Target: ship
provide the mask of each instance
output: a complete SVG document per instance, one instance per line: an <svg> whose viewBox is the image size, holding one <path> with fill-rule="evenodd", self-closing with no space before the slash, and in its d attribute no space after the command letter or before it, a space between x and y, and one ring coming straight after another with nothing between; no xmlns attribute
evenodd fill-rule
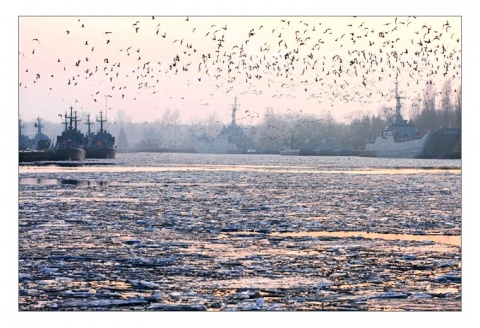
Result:
<svg viewBox="0 0 480 328"><path fill-rule="evenodd" d="M195 142L195 149L197 153L216 154L236 154L242 152L237 148L236 144L229 141L228 138L223 137L211 138L205 135L198 138Z"/></svg>
<svg viewBox="0 0 480 328"><path fill-rule="evenodd" d="M96 119L100 124L100 130L95 133L91 131L91 125L94 123L90 121L90 115L87 115L87 122L84 123L88 126L83 148L84 148L85 152L85 157L88 159L115 159L116 154L117 150L115 146L115 138L109 133L105 130L103 124L107 122L107 118L103 119L103 114L104 113L100 112L100 119Z"/></svg>
<svg viewBox="0 0 480 328"><path fill-rule="evenodd" d="M367 142L364 150L359 152L359 156L368 157L401 158L422 158L426 159L447 158L459 158L459 152L455 150L460 139L460 128L445 128L441 127L436 130L430 131L420 136L419 129L415 124L404 119L401 113L401 98L398 92L398 83L396 83L395 93L396 105L395 115L386 125L380 136L377 136L373 142Z"/></svg>
<svg viewBox="0 0 480 328"><path fill-rule="evenodd" d="M22 128L24 127L21 122L21 119L19 119L19 151L30 150L31 148L31 142L30 138L22 133Z"/></svg>
<svg viewBox="0 0 480 328"><path fill-rule="evenodd" d="M84 134L80 132L77 128L77 123L80 121L77 117L77 111L73 112L73 107L70 107L70 114L68 117L67 112L65 112L63 124L64 124L65 128L61 135L57 136L56 143L53 150L53 160L58 161L63 161L67 160L74 161L82 161L86 159L85 152L83 148L85 139Z"/></svg>
<svg viewBox="0 0 480 328"><path fill-rule="evenodd" d="M299 155L304 156L354 156L358 154L358 151L354 151L353 149L349 148L342 147L337 144L334 139L330 138L325 138L327 139L322 140L320 147L316 148L312 148L307 146L299 149Z"/></svg>
<svg viewBox="0 0 480 328"><path fill-rule="evenodd" d="M461 129L458 127L441 127L431 133L434 135L434 139L436 141L432 154L425 154L428 156L425 158L448 159L461 159Z"/></svg>
<svg viewBox="0 0 480 328"><path fill-rule="evenodd" d="M33 139L31 139L21 133L22 125L19 119L19 162L25 162L48 161L53 160L53 152L51 140L49 137L42 132L43 125L40 118L38 118L34 125L36 129L37 127L37 132Z"/></svg>
<svg viewBox="0 0 480 328"><path fill-rule="evenodd" d="M42 132L42 128L43 130L44 126L42 123L40 118L37 118L37 120L34 125L37 130L37 132L31 142L32 149L35 150L42 151L47 150L51 147L52 141L47 135Z"/></svg>
<svg viewBox="0 0 480 328"><path fill-rule="evenodd" d="M242 128L236 123L236 111L238 110L237 97L235 97L232 107L232 120L229 126L224 126L218 137L211 137L205 134L195 139L195 145L194 147L197 153L222 154L246 154L248 149L252 149L250 140L245 135Z"/></svg>

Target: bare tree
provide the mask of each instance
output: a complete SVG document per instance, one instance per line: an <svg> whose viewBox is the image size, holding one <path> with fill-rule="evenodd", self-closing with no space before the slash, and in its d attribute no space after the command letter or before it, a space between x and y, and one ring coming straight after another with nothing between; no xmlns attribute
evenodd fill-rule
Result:
<svg viewBox="0 0 480 328"><path fill-rule="evenodd" d="M118 145L118 149L128 149L128 141L127 136L125 132L123 127L121 127L121 129L119 133L117 147Z"/></svg>
<svg viewBox="0 0 480 328"><path fill-rule="evenodd" d="M153 149L157 149L160 147L162 138L159 129L153 126L149 126L143 130L142 139L140 140L139 145L142 148Z"/></svg>
<svg viewBox="0 0 480 328"><path fill-rule="evenodd" d="M117 124L123 125L132 120L128 117L123 109L119 109L115 117L114 122L119 123Z"/></svg>
<svg viewBox="0 0 480 328"><path fill-rule="evenodd" d="M462 89L461 84L458 89L454 90L455 93L456 91L456 97L454 100L455 123L455 126L461 127L462 117L461 113L462 111Z"/></svg>

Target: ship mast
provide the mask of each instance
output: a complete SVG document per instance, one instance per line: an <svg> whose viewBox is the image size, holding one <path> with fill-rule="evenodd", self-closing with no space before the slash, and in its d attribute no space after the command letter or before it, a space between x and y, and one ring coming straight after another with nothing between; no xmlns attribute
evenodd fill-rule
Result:
<svg viewBox="0 0 480 328"><path fill-rule="evenodd" d="M37 127L37 134L39 134L39 136L42 132L42 130L40 130L44 127L41 123L41 119L39 118L37 118L37 124L36 122L35 127Z"/></svg>
<svg viewBox="0 0 480 328"><path fill-rule="evenodd" d="M74 129L77 130L77 123L82 120L76 118L78 117L77 115L77 111L75 111L75 113L74 120L73 120L75 123Z"/></svg>
<svg viewBox="0 0 480 328"><path fill-rule="evenodd" d="M73 129L72 128L72 111L73 107L71 105L70 108L70 116L68 116L66 110L65 113L65 131ZM67 119L70 119L70 126L68 126L68 122Z"/></svg>
<svg viewBox="0 0 480 328"><path fill-rule="evenodd" d="M232 126L236 126L236 117L235 113L238 108L237 105L237 98L235 95L234 102L232 109L232 120L231 124Z"/></svg>
<svg viewBox="0 0 480 328"><path fill-rule="evenodd" d="M401 104L400 100L401 98L398 92L398 81L396 81L395 97L396 101L396 117L401 117Z"/></svg>
<svg viewBox="0 0 480 328"><path fill-rule="evenodd" d="M106 128L108 131L108 121L107 123L108 109L111 109L109 108L108 108L107 101L108 97L112 97L109 95L105 95L105 118L104 122L106 122ZM104 130L102 129L101 129L102 131Z"/></svg>
<svg viewBox="0 0 480 328"><path fill-rule="evenodd" d="M24 127L21 123L21 119L19 119L19 135L22 135L22 128Z"/></svg>
<svg viewBox="0 0 480 328"><path fill-rule="evenodd" d="M73 119L73 108L72 106L68 109L70 109L70 116L65 115L65 117L69 119L69 125L68 129L71 130L72 130L73 126L72 117Z"/></svg>
<svg viewBox="0 0 480 328"><path fill-rule="evenodd" d="M90 135L91 133L91 125L95 124L92 122L90 122L90 114L87 114L87 121L84 123L87 124L87 135Z"/></svg>
<svg viewBox="0 0 480 328"><path fill-rule="evenodd" d="M100 113L100 119L101 120L97 119L97 122L100 122L100 133L103 134L104 132L103 127L103 123L107 121L105 120L107 119L103 120L102 111Z"/></svg>

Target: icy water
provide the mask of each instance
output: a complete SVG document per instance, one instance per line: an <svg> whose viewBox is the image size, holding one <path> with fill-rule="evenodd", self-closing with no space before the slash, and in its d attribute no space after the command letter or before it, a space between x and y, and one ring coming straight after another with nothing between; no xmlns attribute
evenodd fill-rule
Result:
<svg viewBox="0 0 480 328"><path fill-rule="evenodd" d="M461 311L461 160L418 160L347 157L311 157L268 155L226 155L151 153L119 153L116 160L89 160L79 166L21 165L19 171L19 311L341 311Z"/></svg>

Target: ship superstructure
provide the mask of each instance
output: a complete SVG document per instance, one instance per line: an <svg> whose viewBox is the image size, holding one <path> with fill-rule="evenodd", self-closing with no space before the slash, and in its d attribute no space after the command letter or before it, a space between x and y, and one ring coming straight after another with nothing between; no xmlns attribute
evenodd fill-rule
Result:
<svg viewBox="0 0 480 328"><path fill-rule="evenodd" d="M404 119L401 113L401 98L398 91L398 82L396 82L395 95L396 102L395 115L386 125L380 136L375 137L374 142L366 144L365 150L360 152L360 156L379 157L402 158L452 158L457 156L454 148L460 138L460 129L454 129L455 133L452 133L450 129L445 129L442 127L434 131L429 131L423 135L419 135L419 129L415 124ZM444 142L448 139L448 145ZM451 134L446 135L447 131Z"/></svg>

